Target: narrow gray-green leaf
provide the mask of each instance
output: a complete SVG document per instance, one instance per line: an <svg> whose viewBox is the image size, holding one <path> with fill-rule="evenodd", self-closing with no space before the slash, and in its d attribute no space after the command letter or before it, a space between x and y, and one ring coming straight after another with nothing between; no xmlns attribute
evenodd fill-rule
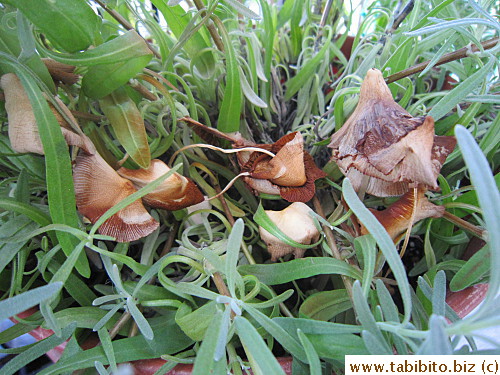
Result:
<svg viewBox="0 0 500 375"><path fill-rule="evenodd" d="M263 283L270 285L284 284L293 280L315 276L321 274L336 274L348 276L357 279L362 279L361 272L345 262L333 258L323 257L312 257L292 260L284 263L249 265L239 266L238 269L242 275L254 275Z"/></svg>
<svg viewBox="0 0 500 375"><path fill-rule="evenodd" d="M471 75L467 78L455 88L448 93L437 103L432 108L428 115L433 117L436 121L440 119L450 112L456 105L462 101L474 90L479 86L481 82L491 71L492 67L496 60L492 57L483 67Z"/></svg>
<svg viewBox="0 0 500 375"><path fill-rule="evenodd" d="M131 298L127 298L127 307L134 320L138 327L140 331L147 340L151 340L155 337L152 329L150 325L143 315L137 307L134 300Z"/></svg>
<svg viewBox="0 0 500 375"><path fill-rule="evenodd" d="M244 225L243 219L239 218L232 227L231 232L228 239L227 246L226 258L225 260L226 264L226 268L225 272L227 280L227 285L231 296L235 297L237 295L235 294L236 278L238 277L237 264L240 251L241 242L243 237Z"/></svg>
<svg viewBox="0 0 500 375"><path fill-rule="evenodd" d="M500 194L496 186L494 177L490 168L488 161L475 141L472 135L463 126L456 126L455 131L458 143L470 175L471 180L475 188L480 205L483 211L483 216L488 232L488 242L490 245L491 263L490 274L490 286L485 301L480 308L480 312L489 310L489 302L495 298L497 292L500 288L500 255Z"/></svg>
<svg viewBox="0 0 500 375"><path fill-rule="evenodd" d="M284 375L285 373L277 361L275 357L257 331L248 320L243 317L236 317L234 321L238 335L248 356L251 358L251 363L259 368L262 374Z"/></svg>
<svg viewBox="0 0 500 375"><path fill-rule="evenodd" d="M3 320L20 313L42 302L51 298L61 290L63 284L60 282L53 283L40 287L36 288L0 302L0 320Z"/></svg>
<svg viewBox="0 0 500 375"><path fill-rule="evenodd" d="M369 232L375 239L379 247L386 259L395 277L403 300L404 312L405 316L404 323L408 323L410 319L412 301L411 300L410 287L404 266L392 240L383 226L375 217L364 205L359 199L348 178L345 178L342 185L343 193L346 202L360 221L366 227Z"/></svg>

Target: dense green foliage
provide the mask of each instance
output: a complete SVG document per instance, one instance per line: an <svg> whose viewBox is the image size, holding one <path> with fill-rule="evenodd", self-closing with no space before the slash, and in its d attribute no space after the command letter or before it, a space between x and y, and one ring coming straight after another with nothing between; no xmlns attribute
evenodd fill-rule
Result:
<svg viewBox="0 0 500 375"><path fill-rule="evenodd" d="M500 230L499 163L500 126L498 17L492 1L416 0L401 24L393 24L405 4L391 0L368 2L355 14L341 1L286 0L282 6L266 1L210 0L190 2L151 0L120 0L99 1L49 0L0 2L0 73L16 72L24 87L33 108L45 155L18 154L9 145L7 114L2 103L0 140L0 317L7 317L38 304L41 311L0 335L0 344L42 325L58 335L17 351L18 355L8 369L9 374L69 338L66 351L60 361L41 372L54 375L81 369L109 373L121 362L162 357L168 361L160 371L166 372L178 363L194 363L194 374L242 372L247 365L257 374L278 374L282 371L274 356L294 356L294 373L326 373L343 368L345 354L422 354L475 352L474 330L500 324ZM87 224L76 209L71 167L79 149L68 149L48 102L57 109L56 94L77 117L82 131L91 138L100 154L113 166L127 155L124 167L147 167L153 157L168 161L181 147L203 142L180 118L187 116L224 132L239 131L245 138L268 144L293 131L302 133L305 148L328 176L316 182L315 224L322 227L320 245L306 251L305 258L271 263L258 229L261 225L293 244L268 218L263 209L283 209L289 202L264 194L255 197L241 179L220 199L213 200L210 207L192 212L151 210L161 226L144 239L122 244L96 233L101 222L154 189L170 175L164 175L111 208L96 224ZM403 258L383 227L367 209L390 205L395 199L358 195L330 158L329 137L343 125L357 104L360 84L369 68L378 68L387 77L430 59L429 65L388 85L396 101L414 116L434 116L437 135L457 135L458 146L445 162L438 180L441 192L429 192L430 200L466 222L461 226L444 218L426 219L413 227L411 245ZM239 173L234 156L193 147L176 154L173 170L191 178L208 197L214 195ZM445 302L446 288L454 292L485 281L490 285L485 301L475 314L461 320ZM41 57L73 65L81 79L76 83L55 85ZM487 244L467 261L462 256L481 237ZM353 227L360 221L372 234L355 238ZM93 334L102 344L86 351L80 347ZM443 56L465 47L469 53L455 54L442 65ZM470 347L453 338L466 336ZM487 353L500 353L498 346Z"/></svg>

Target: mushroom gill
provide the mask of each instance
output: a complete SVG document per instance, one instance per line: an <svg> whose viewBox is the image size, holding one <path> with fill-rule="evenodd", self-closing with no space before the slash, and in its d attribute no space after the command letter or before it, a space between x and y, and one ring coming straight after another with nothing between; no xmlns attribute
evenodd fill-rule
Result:
<svg viewBox="0 0 500 375"><path fill-rule="evenodd" d="M391 92L385 83L381 72L375 69L370 69L362 83L359 101L355 110L341 129L332 135L329 146L332 150L332 157L346 176L350 178L354 188L358 191L366 181L366 192L380 197L400 195L417 186L423 186L432 190L439 190L436 180L443 163L447 156L453 149L456 142L454 137L439 137L434 135L434 121L432 117L413 117L393 100ZM371 177L368 182L366 176Z"/></svg>
<svg viewBox="0 0 500 375"><path fill-rule="evenodd" d="M157 188L143 197L144 203L152 207L168 210L178 210L202 202L204 199L203 195L196 185L192 180L177 173L174 173L169 177ZM131 181L136 188L139 189L170 171L170 169L162 160L154 159L151 163L150 167L146 169L138 169L134 170L121 167L117 172L119 175Z"/></svg>
<svg viewBox="0 0 500 375"><path fill-rule="evenodd" d="M384 227L395 243L399 241L401 235L411 226L419 221L430 217L435 218L442 217L445 211L445 207L435 205L429 201L425 195L425 189L419 187L415 193L412 189L406 193L398 200L385 209L380 211L369 209ZM361 228L361 235L369 233L363 225Z"/></svg>
<svg viewBox="0 0 500 375"><path fill-rule="evenodd" d="M77 208L80 213L94 223L109 209L130 195L137 191L132 182L122 177L96 152L92 155L83 153L76 158L73 174ZM146 210L141 200L137 200L132 203L112 216L99 227L98 232L115 238L117 242L130 242L146 236L158 228L159 224Z"/></svg>

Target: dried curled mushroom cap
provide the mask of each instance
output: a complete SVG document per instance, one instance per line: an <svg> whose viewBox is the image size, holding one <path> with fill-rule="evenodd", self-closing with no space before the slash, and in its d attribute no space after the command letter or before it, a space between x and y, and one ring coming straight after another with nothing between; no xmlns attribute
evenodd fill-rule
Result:
<svg viewBox="0 0 500 375"><path fill-rule="evenodd" d="M418 188L416 196L413 189L404 194L400 199L392 204L384 210L378 211L371 209L370 210L383 226L394 241L396 241L400 235L406 231L410 225L413 225L419 221L428 218L438 218L444 215L445 207L435 205L428 201L423 188ZM369 234L363 225L361 229L361 234ZM414 207L416 212L413 215ZM417 200L415 205L415 199ZM412 221L412 216L414 216Z"/></svg>
<svg viewBox="0 0 500 375"><path fill-rule="evenodd" d="M374 177L369 179L366 191L370 194L378 196L391 196L404 194L410 187L423 186L433 190L439 190L436 180L443 163L456 144L454 137L439 137L434 135L434 121L431 116L414 118L393 100L391 92L385 83L381 72L375 69L370 69L362 84L359 102L354 112L340 130L332 135L329 147L333 149L332 156L343 173L349 178L357 191L364 182L364 176Z"/></svg>
<svg viewBox="0 0 500 375"><path fill-rule="evenodd" d="M2 76L0 80L0 85L5 95L5 105L8 116L8 121L9 125L8 132L12 149L18 153L30 152L44 155L44 151L34 113L28 96L19 78L14 73L9 73ZM67 144L80 147L90 153L94 153L95 149L91 141L83 134L78 134L72 131L71 127L53 106L49 103L50 109L54 114L61 127L62 132ZM65 115L75 124L77 123L71 112L58 97L54 97L59 107L63 110Z"/></svg>
<svg viewBox="0 0 500 375"><path fill-rule="evenodd" d="M174 173L169 177L156 189L143 197L144 203L152 207L170 210L178 210L202 202L204 198L201 192L192 180L177 173ZM163 161L157 159L153 159L149 168L135 170L124 168L120 168L117 172L119 175L131 181L138 190L171 170Z"/></svg>
<svg viewBox="0 0 500 375"><path fill-rule="evenodd" d="M317 242L320 234L314 223L313 218L308 214L311 210L306 204L299 202L295 202L283 210L277 211L265 210L268 216L281 231L293 240L304 245L308 245ZM306 250L288 245L287 245L263 228L259 226L259 232L262 239L267 245L268 250L271 255L273 261L288 254L294 254L295 258L301 258Z"/></svg>
<svg viewBox="0 0 500 375"><path fill-rule="evenodd" d="M94 223L109 209L130 195L137 191L132 182L119 176L98 153L92 154L83 153L76 158L73 174L77 208L80 213ZM119 242L127 242L136 240L146 236L158 228L159 224L146 210L141 200L137 200L116 213L99 227L98 232L104 235L112 236Z"/></svg>
<svg viewBox="0 0 500 375"><path fill-rule="evenodd" d="M241 150L238 154L238 162L242 172L250 174L243 179L252 189L258 193L277 195L290 202L308 202L315 194L315 181L320 178L326 177L326 173L317 167L311 155L303 149L303 137L298 131L285 135L273 144L257 144L243 138L239 133L233 134L227 134L206 126L188 117L184 117L180 120L187 122L197 134L208 142L214 143L218 139L224 139L230 141L234 149L242 149L246 147L252 147L275 153L274 158L261 152Z"/></svg>

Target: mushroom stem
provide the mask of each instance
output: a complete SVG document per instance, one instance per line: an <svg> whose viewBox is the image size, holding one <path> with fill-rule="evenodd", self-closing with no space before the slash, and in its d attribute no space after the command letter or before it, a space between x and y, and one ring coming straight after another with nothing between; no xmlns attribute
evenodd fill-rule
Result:
<svg viewBox="0 0 500 375"><path fill-rule="evenodd" d="M235 183L238 178L245 176L249 176L251 174L248 172L243 172L234 177L226 186L226 187L214 196L207 199L210 200L218 198L223 194Z"/></svg>
<svg viewBox="0 0 500 375"><path fill-rule="evenodd" d="M128 321L131 317L131 314L127 311L126 313L125 311L122 315L109 332L110 338L112 339L117 335L120 330Z"/></svg>
<svg viewBox="0 0 500 375"><path fill-rule="evenodd" d="M198 148L206 148L218 151L229 154L232 153L236 153L240 152L249 151L261 152L275 158L276 155L273 153L264 149L256 147L246 147L235 149L223 149L212 145L204 144L192 144L183 147L176 151L172 156L169 161L169 165L171 165L179 153L188 149L200 147Z"/></svg>
<svg viewBox="0 0 500 375"><path fill-rule="evenodd" d="M343 260L336 244L333 232L330 227L326 226L327 225L322 225L323 230L326 236L326 240L328 245L332 251L333 254L336 259L343 261ZM354 307L353 297L352 284L351 280L347 276L341 275L342 280L345 286L347 292ZM326 217L320 202L316 194L315 194L313 198L313 204L317 214L324 218L326 221Z"/></svg>
<svg viewBox="0 0 500 375"><path fill-rule="evenodd" d="M417 188L413 188L413 192L414 196L413 203L412 211L409 223L408 222L408 227L406 231L404 240L400 253L400 258L402 258L406 250L409 240L416 214L418 201L418 190Z"/></svg>
<svg viewBox="0 0 500 375"><path fill-rule="evenodd" d="M449 221L461 228L469 232L477 237L482 239L486 241L487 239L487 231L476 226L466 221L447 211L444 211L443 217L447 219Z"/></svg>

